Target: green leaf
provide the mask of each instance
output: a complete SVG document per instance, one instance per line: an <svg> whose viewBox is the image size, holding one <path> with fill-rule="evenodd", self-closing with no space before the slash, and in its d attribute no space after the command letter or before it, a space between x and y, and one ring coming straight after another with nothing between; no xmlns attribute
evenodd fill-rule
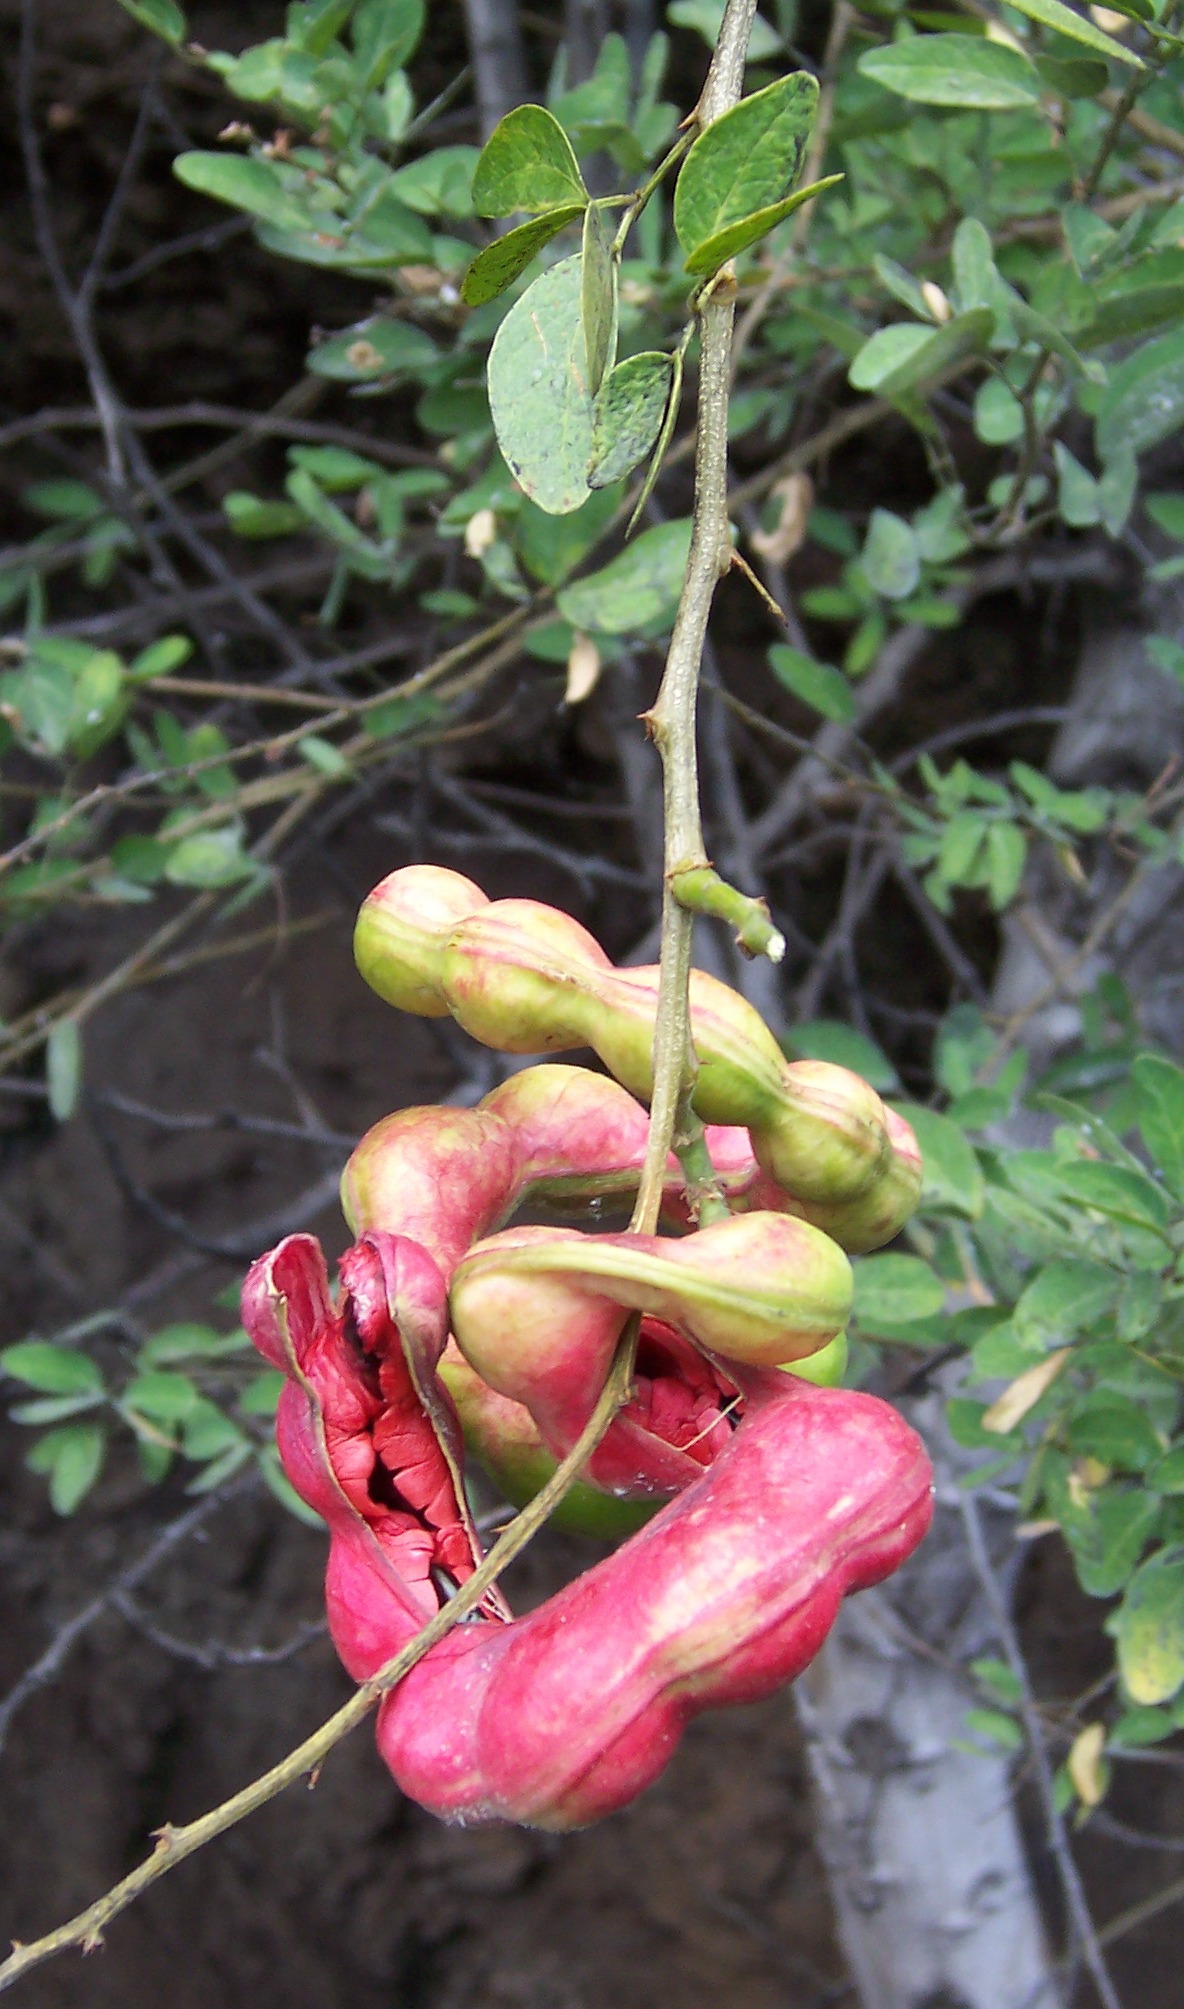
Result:
<svg viewBox="0 0 1184 2009"><path fill-rule="evenodd" d="M1101 509L1097 482L1059 439L1053 447L1058 476L1058 511L1063 521L1071 527L1089 527L1101 521Z"/></svg>
<svg viewBox="0 0 1184 2009"><path fill-rule="evenodd" d="M249 539L264 539L289 534L305 526L305 515L294 503L260 498L247 491L232 491L223 497L222 507L229 526L234 534Z"/></svg>
<svg viewBox="0 0 1184 2009"><path fill-rule="evenodd" d="M309 734L302 737L297 743L298 750L303 758L320 773L330 780L338 780L352 777L355 772L353 765L337 747L319 735Z"/></svg>
<svg viewBox="0 0 1184 2009"><path fill-rule="evenodd" d="M756 211L715 233L692 251L685 261L684 270L689 274L700 276L711 275L730 259L737 256L765 236L801 206L844 179L843 174L834 174L798 190L776 203Z"/></svg>
<svg viewBox="0 0 1184 2009"><path fill-rule="evenodd" d="M588 392L582 312L582 257L564 259L538 277L508 311L497 332L488 362L489 401L501 454L524 491L543 511L563 515L580 507L590 495L586 477L592 449L592 400Z"/></svg>
<svg viewBox="0 0 1184 2009"><path fill-rule="evenodd" d="M994 1745L1012 1751L1023 1749L1024 1739L1023 1730L1015 1718L999 1710L975 1707L966 1710L965 1721L968 1728Z"/></svg>
<svg viewBox="0 0 1184 2009"><path fill-rule="evenodd" d="M1184 1071L1165 1057L1157 1054L1144 1054L1135 1059L1131 1072L1137 1100L1137 1118L1140 1131L1152 1158L1178 1197L1184 1197Z"/></svg>
<svg viewBox="0 0 1184 2009"><path fill-rule="evenodd" d="M900 517L882 508L876 508L872 513L860 562L864 573L874 591L882 597L893 600L906 599L917 586L920 575L920 554L912 527Z"/></svg>
<svg viewBox="0 0 1184 2009"><path fill-rule="evenodd" d="M31 1450L26 1461L32 1470L48 1474L50 1502L59 1515L68 1516L75 1511L100 1474L106 1453L107 1434L101 1423L73 1423L47 1432Z"/></svg>
<svg viewBox="0 0 1184 2009"><path fill-rule="evenodd" d="M1155 1492L1169 1496L1179 1496L1184 1494L1184 1445L1178 1445L1153 1466L1147 1476L1147 1483Z"/></svg>
<svg viewBox="0 0 1184 2009"><path fill-rule="evenodd" d="M993 1656L984 1656L970 1662L970 1671L987 1691L1007 1704L1017 1704L1022 1700L1023 1690L1021 1681L1008 1663Z"/></svg>
<svg viewBox="0 0 1184 2009"><path fill-rule="evenodd" d="M12 1422L27 1426L58 1422L66 1418L90 1411L103 1404L106 1399L105 1393L81 1395L46 1397L16 1404L9 1411Z"/></svg>
<svg viewBox="0 0 1184 2009"><path fill-rule="evenodd" d="M827 664L817 662L801 651L786 644L773 644L768 651L768 660L780 683L814 711L831 720L846 724L855 718L855 699L848 679L838 670Z"/></svg>
<svg viewBox="0 0 1184 2009"><path fill-rule="evenodd" d="M943 1020L936 1039L932 1063L935 1077L940 1086L953 1097L963 1096L976 1087L979 1073L991 1059L995 1050L995 1037L976 1006L965 1004L954 1007Z"/></svg>
<svg viewBox="0 0 1184 2009"><path fill-rule="evenodd" d="M675 190L673 212L676 235L689 258L725 230L786 199L800 167L818 103L818 82L807 72L795 72L749 96L699 134L682 164Z"/></svg>
<svg viewBox="0 0 1184 2009"><path fill-rule="evenodd" d="M1040 102L1041 80L1033 68L1015 49L975 36L939 32L868 50L859 58L858 69L864 75L909 101L964 110L1003 110L1031 108Z"/></svg>
<svg viewBox="0 0 1184 2009"><path fill-rule="evenodd" d="M782 1039L783 1049L793 1058L818 1059L845 1067L860 1075L880 1092L892 1091L899 1085L895 1069L888 1057L874 1041L844 1022L819 1019L796 1024Z"/></svg>
<svg viewBox="0 0 1184 2009"><path fill-rule="evenodd" d="M1151 1180L1126 1168L1090 1160L1063 1166L1060 1173L1060 1184L1065 1194L1092 1210L1155 1232L1162 1232L1168 1223L1168 1206L1165 1196Z"/></svg>
<svg viewBox="0 0 1184 2009"><path fill-rule="evenodd" d="M365 89L378 89L393 71L399 70L416 49L423 31L426 11L425 0L359 0L353 17L352 36L355 51L363 67Z"/></svg>
<svg viewBox="0 0 1184 2009"><path fill-rule="evenodd" d="M287 1381L287 1376L278 1370L268 1368L254 1377L239 1398L238 1407L243 1414L270 1418L274 1417L279 1397Z"/></svg>
<svg viewBox="0 0 1184 2009"><path fill-rule="evenodd" d="M419 374L438 360L439 350L422 328L382 315L370 317L317 344L309 353L306 366L312 374L346 382L364 382L405 373Z"/></svg>
<svg viewBox="0 0 1184 2009"><path fill-rule="evenodd" d="M61 479L35 483L23 491L22 499L26 505L54 521L68 522L77 527L92 522L104 513L104 504L98 493L87 484L77 480Z"/></svg>
<svg viewBox="0 0 1184 2009"><path fill-rule="evenodd" d="M593 399L599 393L606 372L615 361L617 338L617 293L618 267L611 255L612 246L611 215L600 202L590 202L584 213L582 248L581 307L586 359L586 382Z"/></svg>
<svg viewBox="0 0 1184 2009"><path fill-rule="evenodd" d="M252 875L256 868L242 850L240 834L236 828L228 826L220 829L199 832L180 840L171 851L164 876L173 884L211 889L232 885Z"/></svg>
<svg viewBox="0 0 1184 2009"><path fill-rule="evenodd" d="M644 350L616 365L605 378L594 408L591 456L586 479L593 490L604 488L623 478L649 454L659 435L671 395L674 365L670 353Z"/></svg>
<svg viewBox="0 0 1184 2009"><path fill-rule="evenodd" d="M516 107L499 122L482 150L472 177L473 206L480 216L501 217L521 209L533 214L575 204L582 209L589 198L570 140L552 114L539 105L527 104Z"/></svg>
<svg viewBox="0 0 1184 2009"><path fill-rule="evenodd" d="M1104 63L1090 58L1059 58L1036 54L1034 58L1036 68L1044 84L1058 95L1071 100L1096 98L1107 86L1109 75Z"/></svg>
<svg viewBox="0 0 1184 2009"><path fill-rule="evenodd" d="M996 323L993 311L980 307L961 313L936 330L931 324L895 323L878 331L857 351L847 374L853 387L893 399L942 372L964 358L985 349Z"/></svg>
<svg viewBox="0 0 1184 2009"><path fill-rule="evenodd" d="M186 1457L197 1462L203 1462L236 1449L248 1442L241 1430L213 1401L199 1397L182 1418L182 1447Z"/></svg>
<svg viewBox="0 0 1184 2009"><path fill-rule="evenodd" d="M998 913L1007 907L1017 892L1023 872L1027 854L1027 841L1021 828L1013 822L997 821L990 823L986 838L987 886L992 905Z"/></svg>
<svg viewBox="0 0 1184 2009"><path fill-rule="evenodd" d="M1011 4L1021 13L1071 40L1096 50L1105 55L1138 69L1144 68L1143 62L1127 48L1097 27L1093 22L1079 14L1059 0L1009 0Z"/></svg>
<svg viewBox="0 0 1184 2009"><path fill-rule="evenodd" d="M1166 535L1179 542L1184 542L1184 496L1167 492L1158 492L1144 496L1143 505L1149 517Z"/></svg>
<svg viewBox="0 0 1184 2009"><path fill-rule="evenodd" d="M1137 1705L1155 1705L1171 1699L1184 1684L1184 1551L1176 1548L1153 1555L1134 1573L1120 1605L1105 1621L1105 1628L1116 1640L1119 1667L1126 1690Z"/></svg>
<svg viewBox="0 0 1184 2009"><path fill-rule="evenodd" d="M1058 1514L1071 1549L1080 1582L1089 1596L1108 1597L1122 1589L1132 1574L1153 1531L1159 1512L1159 1501L1141 1490L1121 1491L1109 1488L1090 1496L1088 1507L1064 1509Z"/></svg>
<svg viewBox="0 0 1184 2009"><path fill-rule="evenodd" d="M559 585L570 576L602 537L618 506L618 498L603 492L594 495L579 510L562 517L551 516L526 501L521 505L514 528L514 544L518 557L534 578L547 585ZM564 623L567 638L556 659L565 663L570 652L571 636Z"/></svg>
<svg viewBox="0 0 1184 2009"><path fill-rule="evenodd" d="M180 44L188 33L185 16L173 0L120 0L120 4L132 17L173 46Z"/></svg>
<svg viewBox="0 0 1184 2009"><path fill-rule="evenodd" d="M5 1374L46 1395L75 1396L101 1394L105 1385L100 1370L87 1355L48 1342L25 1341L0 1351L0 1368Z"/></svg>
<svg viewBox="0 0 1184 2009"><path fill-rule="evenodd" d="M1040 1271L1022 1291L1013 1315L1014 1329L1025 1344L1040 1350L1065 1343L1100 1319L1112 1307L1117 1289L1117 1275L1106 1266L1087 1260L1071 1258L1053 1261Z"/></svg>
<svg viewBox="0 0 1184 2009"><path fill-rule="evenodd" d="M1144 646L1155 666L1184 686L1184 647L1166 635L1150 635Z"/></svg>
<svg viewBox="0 0 1184 2009"><path fill-rule="evenodd" d="M186 186L235 207L282 230L307 231L310 226L309 210L288 193L280 169L275 163L258 158L198 151L180 155L173 163L173 172Z"/></svg>
<svg viewBox="0 0 1184 2009"><path fill-rule="evenodd" d="M192 654L193 644L186 635L165 635L138 653L129 665L128 674L133 681L138 682L167 675L184 664Z"/></svg>
<svg viewBox="0 0 1184 2009"><path fill-rule="evenodd" d="M681 401L684 363L684 349L680 342L672 354L672 374L666 407L640 491L627 527L627 536L632 536L649 500L658 477L675 428Z"/></svg>
<svg viewBox="0 0 1184 2009"><path fill-rule="evenodd" d="M473 307L485 304L505 291L528 266L541 248L563 228L585 214L585 205L570 204L549 210L510 231L483 249L468 268L461 289L461 295L466 304Z"/></svg>
<svg viewBox="0 0 1184 2009"><path fill-rule="evenodd" d="M397 170L391 178L389 185L400 200L419 213L430 216L471 217L473 213L472 196L472 177L478 155L476 148L463 145L439 147Z"/></svg>
<svg viewBox="0 0 1184 2009"><path fill-rule="evenodd" d="M46 1045L46 1063L48 1098L51 1112L59 1123L65 1123L76 1111L81 1088L83 1067L83 1052L81 1032L78 1022L70 1017L56 1021L51 1030Z"/></svg>
<svg viewBox="0 0 1184 2009"><path fill-rule="evenodd" d="M1067 1433L1069 1447L1075 1453L1092 1455L1108 1466L1142 1474L1158 1459L1163 1447L1150 1419L1137 1403L1120 1395L1099 1391L1089 1397L1070 1417Z"/></svg>
<svg viewBox="0 0 1184 2009"><path fill-rule="evenodd" d="M1110 1731L1109 1742L1133 1749L1153 1745L1174 1735L1177 1727L1173 1720L1173 1713L1165 1709L1137 1707L1124 1712Z"/></svg>
<svg viewBox="0 0 1184 2009"><path fill-rule="evenodd" d="M983 1177L977 1156L960 1129L949 1119L921 1105L898 1103L893 1106L914 1128L924 1161L924 1180L921 1206L959 1213L975 1220L982 1212L985 1194Z"/></svg>
<svg viewBox="0 0 1184 2009"><path fill-rule="evenodd" d="M899 1326L934 1315L943 1309L945 1295L944 1287L929 1265L915 1256L888 1254L862 1258L854 1264L854 1316L863 1329L874 1332L879 1322Z"/></svg>
<svg viewBox="0 0 1184 2009"><path fill-rule="evenodd" d="M312 474L320 486L329 493L354 493L366 482L383 474L381 468L371 460L348 449L336 446L294 446L289 452L290 463Z"/></svg>
<svg viewBox="0 0 1184 2009"><path fill-rule="evenodd" d="M138 1375L123 1391L122 1401L130 1409L154 1422L166 1425L179 1421L191 1413L200 1397L193 1383L186 1375L161 1371L154 1371Z"/></svg>
<svg viewBox="0 0 1184 2009"><path fill-rule="evenodd" d="M142 1367L148 1365L159 1366L193 1358L216 1358L249 1349L249 1341L241 1328L229 1334L222 1333L207 1325L191 1322L177 1322L151 1337L140 1350L139 1359Z"/></svg>
<svg viewBox="0 0 1184 2009"><path fill-rule="evenodd" d="M578 629L603 634L618 635L657 630L673 621L690 551L691 520L677 518L644 531L602 570L561 590L556 598L560 613Z"/></svg>
<svg viewBox="0 0 1184 2009"><path fill-rule="evenodd" d="M1139 348L1115 369L1097 412L1096 431L1098 453L1103 460L1110 460L1123 451L1137 455L1168 437L1184 423L1184 330L1178 329Z"/></svg>
<svg viewBox="0 0 1184 2009"><path fill-rule="evenodd" d="M995 445L1008 444L1022 437L1024 429L1023 407L1010 386L999 378L986 378L976 389L974 404L974 432L983 443Z"/></svg>

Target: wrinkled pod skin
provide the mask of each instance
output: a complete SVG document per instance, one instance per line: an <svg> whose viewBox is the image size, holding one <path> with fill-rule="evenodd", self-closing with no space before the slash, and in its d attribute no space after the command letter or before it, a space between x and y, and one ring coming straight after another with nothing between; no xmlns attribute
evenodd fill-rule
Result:
<svg viewBox="0 0 1184 2009"><path fill-rule="evenodd" d="M738 1366L732 1371L743 1418L709 1468L616 1552L525 1618L511 1621L495 1595L430 1651L380 1705L378 1747L401 1788L441 1818L466 1823L499 1818L560 1830L583 1825L626 1804L664 1769L688 1720L704 1708L762 1697L801 1671L821 1645L843 1595L888 1575L922 1539L931 1514L929 1464L916 1434L882 1401L859 1393L814 1387L764 1369ZM243 1319L258 1348L290 1377L281 1402L279 1438L285 1469L300 1495L328 1521L331 1539L326 1594L331 1634L349 1673L364 1681L406 1644L439 1605L441 1584L471 1575L478 1553L451 1454L451 1412L431 1373L447 1332L442 1276L426 1252L403 1238L370 1232L343 1258L341 1306L334 1310L319 1245L309 1236L292 1236L253 1266L243 1291Z"/></svg>
<svg viewBox="0 0 1184 2009"><path fill-rule="evenodd" d="M618 1081L644 1101L651 1091L653 1030L658 982L657 968L615 969L597 943L573 918L540 903L518 900L490 901L472 882L442 867L413 866L391 873L363 903L355 933L355 957L363 977L388 1003L426 1016L452 1015L472 1036L501 1051L531 1053L591 1046ZM746 1127L759 1165L797 1202L797 1211L856 1251L890 1239L918 1202L921 1162L909 1126L890 1118L874 1089L851 1071L820 1061L787 1062L760 1016L738 994L702 971L692 971L690 992L694 1045L701 1064L693 1103L704 1123Z"/></svg>
<svg viewBox="0 0 1184 2009"><path fill-rule="evenodd" d="M525 1504L554 1469L587 1420L627 1309L646 1310L634 1397L612 1426L583 1482L562 1503L559 1525L605 1536L632 1532L655 1503L691 1481L729 1432L721 1417L733 1392L673 1327L681 1323L674 1300L652 1290L646 1303L622 1293L578 1298L584 1324L564 1338L573 1296L511 1280L508 1305L504 1281L493 1321L475 1314L466 1320L468 1360L450 1343L438 1368L459 1412L468 1446L513 1504ZM526 1199L558 1205L633 1188L646 1145L647 1115L619 1084L581 1069L550 1065L521 1071L472 1109L416 1107L383 1120L359 1143L342 1176L342 1205L355 1232L373 1228L412 1237L449 1277L471 1244ZM779 1293L764 1305L766 1355L823 1384L839 1381L845 1365L850 1276L845 1257L823 1235L797 1221L785 1221L676 1242L644 1242L664 1277L676 1262L675 1289L697 1282L689 1268L701 1243L731 1301L736 1299L719 1259L730 1242L734 1260L766 1266L771 1252L780 1266ZM720 1128L707 1133L712 1154L733 1197L778 1198L777 1190L755 1165L746 1131ZM645 1259L641 1238L572 1236L563 1244L567 1262L600 1261L627 1271ZM486 1258L482 1277L466 1290L466 1304L493 1283ZM520 1336L513 1363L496 1361L511 1330ZM671 1158L670 1202L682 1191L677 1161Z"/></svg>

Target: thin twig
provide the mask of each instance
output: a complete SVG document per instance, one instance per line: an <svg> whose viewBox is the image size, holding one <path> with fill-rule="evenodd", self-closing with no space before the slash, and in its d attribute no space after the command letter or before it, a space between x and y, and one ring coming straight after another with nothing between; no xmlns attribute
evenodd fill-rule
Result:
<svg viewBox="0 0 1184 2009"><path fill-rule="evenodd" d="M155 1852L95 1902L57 1928L29 1944L15 1944L12 1954L0 1966L0 1993L11 1987L23 1974L74 1945L87 1952L99 1947L108 1924L144 1891L190 1855L264 1805L303 1776L316 1771L336 1745L363 1721L377 1702L407 1674L430 1649L479 1604L485 1593L558 1506L630 1393L636 1321L632 1319L619 1344L606 1384L582 1433L556 1471L495 1544L480 1566L433 1618L396 1656L359 1688L346 1704L276 1765L208 1813L181 1828L167 1824L158 1832Z"/></svg>

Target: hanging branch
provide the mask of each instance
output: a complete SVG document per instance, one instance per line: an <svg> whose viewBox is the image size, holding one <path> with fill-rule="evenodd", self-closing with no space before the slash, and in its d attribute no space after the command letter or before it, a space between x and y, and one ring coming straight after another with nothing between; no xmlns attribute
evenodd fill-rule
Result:
<svg viewBox="0 0 1184 2009"><path fill-rule="evenodd" d="M702 331L693 527L690 556L661 687L648 720L664 769L664 892L650 1133L632 1227L649 1232L656 1223L668 1154L675 1143L693 1166L702 1219L716 1203L712 1183L700 1166L701 1129L689 1106L696 1073L687 1008L693 912L679 900L679 875L688 901L707 885L706 911L715 880L704 852L699 805L695 732L701 655L715 586L731 560L726 495L729 374L734 292L730 268L722 269L696 302ZM37 1941L17 1945L0 1967L0 1993L29 1971L67 1948L96 1949L108 1924L161 1876L323 1763L328 1754L481 1598L559 1505L630 1394L639 1318L632 1317L621 1336L606 1383L583 1432L550 1479L509 1526L474 1574L407 1646L355 1692L346 1704L276 1765L199 1819L180 1827L168 1823L157 1832L155 1852L93 1904ZM739 101L756 0L729 0L694 123L702 129Z"/></svg>

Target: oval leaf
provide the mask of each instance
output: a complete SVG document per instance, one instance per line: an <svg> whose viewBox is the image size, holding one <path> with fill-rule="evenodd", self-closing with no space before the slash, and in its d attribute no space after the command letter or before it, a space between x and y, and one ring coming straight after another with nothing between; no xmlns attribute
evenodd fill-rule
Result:
<svg viewBox="0 0 1184 2009"><path fill-rule="evenodd" d="M673 373L673 358L665 352L646 351L625 359L607 375L596 403L593 419L591 459L587 478L591 489L603 489L626 476L651 450L659 434L670 396Z"/></svg>
<svg viewBox="0 0 1184 2009"><path fill-rule="evenodd" d="M784 644L773 644L768 651L769 662L780 683L814 711L835 722L849 724L855 716L855 699L848 680L840 671L827 664L817 662L800 650Z"/></svg>
<svg viewBox="0 0 1184 2009"><path fill-rule="evenodd" d="M920 577L920 555L914 530L906 521L892 512L877 507L872 513L861 560L863 570L874 592L890 600L906 599L915 589Z"/></svg>
<svg viewBox="0 0 1184 2009"><path fill-rule="evenodd" d="M283 230L306 231L310 228L308 211L287 192L278 166L271 162L251 157L200 151L183 154L174 161L173 172L186 186L246 212Z"/></svg>
<svg viewBox="0 0 1184 2009"><path fill-rule="evenodd" d="M1031 108L1039 102L1042 86L1037 72L1017 51L979 36L940 33L917 36L906 41L870 50L859 59L859 71L891 91L914 102L966 110L1001 110Z"/></svg>
<svg viewBox="0 0 1184 2009"><path fill-rule="evenodd" d="M957 316L938 329L914 323L894 324L878 331L863 345L849 367L849 380L853 387L893 398L940 373L962 358L984 349L994 330L994 314L990 309L976 308Z"/></svg>
<svg viewBox="0 0 1184 2009"><path fill-rule="evenodd" d="M702 132L693 144L680 171L674 197L674 228L685 251L692 255L720 233L785 200L798 173L818 103L818 82L806 72L796 72L749 96Z"/></svg>
<svg viewBox="0 0 1184 2009"><path fill-rule="evenodd" d="M673 620L689 556L692 525L689 519L678 519L649 528L600 571L560 591L556 601L563 617L581 630L605 634L623 634L654 629Z"/></svg>
<svg viewBox="0 0 1184 2009"><path fill-rule="evenodd" d="M1017 11L1070 39L1138 69L1145 67L1138 57L1088 19L1079 14L1059 0L1011 0Z"/></svg>
<svg viewBox="0 0 1184 2009"><path fill-rule="evenodd" d="M0 1354L0 1368L7 1375L42 1393L49 1395L78 1396L102 1393L104 1383L100 1370L88 1356L63 1346L41 1341L26 1341L10 1347Z"/></svg>
<svg viewBox="0 0 1184 2009"><path fill-rule="evenodd" d="M479 215L499 218L520 209L536 214L556 207L587 203L587 191L570 141L554 116L542 106L529 104L516 107L499 122L482 150L474 171L472 189L473 206Z"/></svg>
<svg viewBox="0 0 1184 2009"><path fill-rule="evenodd" d="M862 1259L854 1265L854 1316L865 1329L874 1331L878 1322L897 1326L932 1316L943 1308L945 1292L941 1281L924 1261L914 1256L887 1253Z"/></svg>
<svg viewBox="0 0 1184 2009"><path fill-rule="evenodd" d="M1138 1569L1128 1586L1120 1607L1106 1620L1106 1628L1117 1640L1119 1668L1128 1693L1136 1704L1154 1705L1172 1698L1184 1684L1184 1553L1178 1549L1156 1554Z"/></svg>
<svg viewBox="0 0 1184 2009"><path fill-rule="evenodd" d="M753 213L712 236L696 248L686 260L684 269L691 275L711 275L729 259L736 256L766 235L795 210L844 178L842 174L835 174L802 188L775 204Z"/></svg>
<svg viewBox="0 0 1184 2009"><path fill-rule="evenodd" d="M497 239L478 254L467 270L461 289L462 300L473 308L485 304L503 292L527 267L540 249L566 225L578 219L584 213L581 205L569 204L532 219Z"/></svg>
<svg viewBox="0 0 1184 2009"><path fill-rule="evenodd" d="M586 474L592 451L592 400L587 389L582 307L582 257L565 259L539 276L509 310L495 337L488 363L489 403L501 453L526 494L548 514L567 514L589 499Z"/></svg>
<svg viewBox="0 0 1184 2009"><path fill-rule="evenodd" d="M1097 419L1097 447L1102 460L1109 460L1124 452L1137 454L1167 438L1184 424L1184 330L1177 330L1139 348L1113 371L1107 391L1101 402Z"/></svg>

